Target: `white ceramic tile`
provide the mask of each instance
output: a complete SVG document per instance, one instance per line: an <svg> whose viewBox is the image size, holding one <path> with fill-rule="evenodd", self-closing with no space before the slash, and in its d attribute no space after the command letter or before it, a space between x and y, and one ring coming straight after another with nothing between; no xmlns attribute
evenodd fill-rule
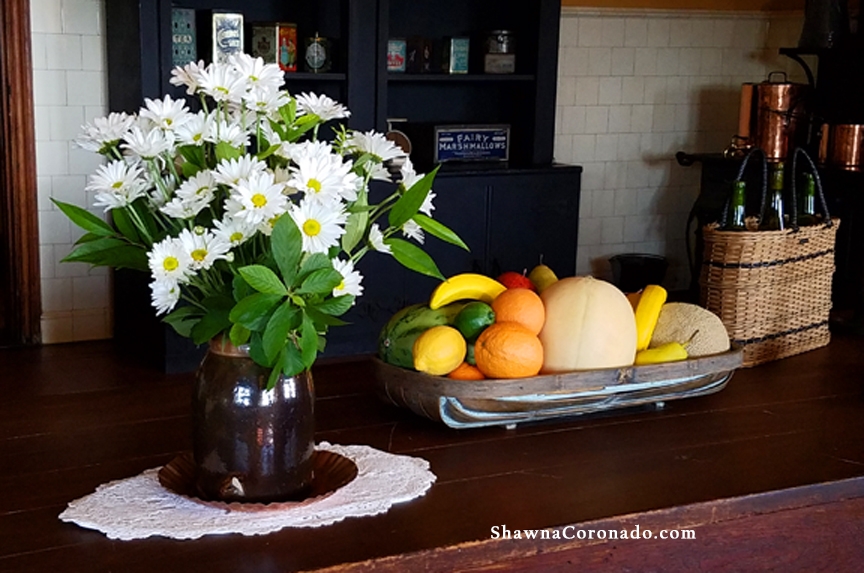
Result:
<svg viewBox="0 0 864 573"><path fill-rule="evenodd" d="M687 49L683 49L679 51L678 66L678 73L685 76L691 76L698 75L701 70L702 56L701 49L697 48L691 48Z"/></svg>
<svg viewBox="0 0 864 573"><path fill-rule="evenodd" d="M623 239L628 242L635 242L658 241L665 238L666 230L665 219L663 215L658 215L642 214L644 215L627 216L624 225L624 234Z"/></svg>
<svg viewBox="0 0 864 573"><path fill-rule="evenodd" d="M576 106L595 105L599 104L599 78L595 77L577 77L575 83L575 102Z"/></svg>
<svg viewBox="0 0 864 573"><path fill-rule="evenodd" d="M104 36L94 36L86 35L81 37L82 53L82 63L81 67L83 70L98 71L102 71L106 69L106 49Z"/></svg>
<svg viewBox="0 0 864 573"><path fill-rule="evenodd" d="M690 83L687 77L683 76L675 76L666 78L666 88L664 100L666 104L680 104L688 102L690 98Z"/></svg>
<svg viewBox="0 0 864 573"><path fill-rule="evenodd" d="M567 47L562 52L562 62L558 65L563 76L577 77L586 75L588 71L588 63L589 53L588 48L578 47Z"/></svg>
<svg viewBox="0 0 864 573"><path fill-rule="evenodd" d="M62 33L62 4L61 0L30 0L30 7L31 30L34 32L47 33Z"/></svg>
<svg viewBox="0 0 864 573"><path fill-rule="evenodd" d="M614 189L601 189L592 192L592 217L601 218L609 217L614 215Z"/></svg>
<svg viewBox="0 0 864 573"><path fill-rule="evenodd" d="M610 106L608 128L610 133L627 133L631 131L631 106L624 105Z"/></svg>
<svg viewBox="0 0 864 573"><path fill-rule="evenodd" d="M53 246L44 244L39 246L40 277L42 279L50 279L55 277L55 264Z"/></svg>
<svg viewBox="0 0 864 573"><path fill-rule="evenodd" d="M37 206L39 211L49 211L54 209L53 205L50 200L52 195L52 177L47 175L43 176L37 175L36 181L37 193Z"/></svg>
<svg viewBox="0 0 864 573"><path fill-rule="evenodd" d="M93 105L101 105L105 101L106 79L101 72L91 71L71 71L67 73L67 101L69 105L78 105L82 106Z"/></svg>
<svg viewBox="0 0 864 573"><path fill-rule="evenodd" d="M66 72L53 70L34 70L33 75L33 90L34 106L66 105L67 85L66 76Z"/></svg>
<svg viewBox="0 0 864 573"><path fill-rule="evenodd" d="M100 2L93 0L63 0L62 5L62 21L64 33L71 34L97 35L102 32L102 19Z"/></svg>
<svg viewBox="0 0 864 573"><path fill-rule="evenodd" d="M563 110L562 123L562 131L566 134L582 134L585 132L586 118L586 106L571 106Z"/></svg>
<svg viewBox="0 0 864 573"><path fill-rule="evenodd" d="M625 19L625 26L624 45L630 47L642 47L647 45L647 40L648 20L645 18L639 18L634 17Z"/></svg>
<svg viewBox="0 0 864 573"><path fill-rule="evenodd" d="M641 142L641 133L627 133L618 135L618 159L624 161L638 160L642 157L640 148Z"/></svg>
<svg viewBox="0 0 864 573"><path fill-rule="evenodd" d="M599 102L601 102L605 105L615 105L621 103L623 94L621 77L607 76L609 77L601 77L599 81Z"/></svg>
<svg viewBox="0 0 864 573"><path fill-rule="evenodd" d="M640 150L643 156L654 158L662 153L663 135L662 133L654 133L647 130L640 136ZM652 109L652 120L653 118L653 107Z"/></svg>
<svg viewBox="0 0 864 573"><path fill-rule="evenodd" d="M618 136L609 134L596 135L596 143L595 160L600 161L616 161L618 158L617 152Z"/></svg>
<svg viewBox="0 0 864 573"><path fill-rule="evenodd" d="M735 33L735 20L723 18L715 20L713 28L713 46L720 48L731 47L736 44Z"/></svg>
<svg viewBox="0 0 864 573"><path fill-rule="evenodd" d="M563 46L574 46L578 45L578 38L579 18L570 16L563 16L561 19L559 31L560 39L560 44Z"/></svg>
<svg viewBox="0 0 864 573"><path fill-rule="evenodd" d="M578 33L578 45L584 47L595 47L603 45L602 40L603 33L602 24L598 18L588 17L583 18L579 18Z"/></svg>
<svg viewBox="0 0 864 573"><path fill-rule="evenodd" d="M50 110L53 109L49 106L34 106L34 129L35 141L47 141L51 139L51 125Z"/></svg>
<svg viewBox="0 0 864 573"><path fill-rule="evenodd" d="M609 190L615 190L625 188L627 184L627 162L618 161L614 162L608 162L605 164L604 175L604 189Z"/></svg>
<svg viewBox="0 0 864 573"><path fill-rule="evenodd" d="M601 45L610 47L623 46L625 39L625 20L619 17L609 17L601 19L602 25Z"/></svg>
<svg viewBox="0 0 864 573"><path fill-rule="evenodd" d="M73 337L78 341L107 339L112 337L113 333L111 325L112 323L108 309L102 309L97 311L73 312Z"/></svg>
<svg viewBox="0 0 864 573"><path fill-rule="evenodd" d="M608 126L609 106L590 106L586 108L586 125L585 132L588 134L600 134L608 132Z"/></svg>
<svg viewBox="0 0 864 573"><path fill-rule="evenodd" d="M89 276L89 265L84 263L76 262L62 262L62 259L70 253L73 247L71 241L66 243L54 245L54 258L56 262L55 267L55 276L59 278L65 278L84 277Z"/></svg>
<svg viewBox="0 0 864 573"><path fill-rule="evenodd" d="M553 156L555 162L570 164L575 163L575 160L573 152L573 135L564 135L559 133L554 136L554 140Z"/></svg>
<svg viewBox="0 0 864 573"><path fill-rule="evenodd" d="M601 223L602 219L595 217L588 218L580 218L578 233L578 243L580 246L597 245L601 245Z"/></svg>
<svg viewBox="0 0 864 573"><path fill-rule="evenodd" d="M86 205L87 197L85 190L86 182L86 177L79 175L65 175L61 176L54 176L52 179L52 196L56 199L63 202L75 204L81 206Z"/></svg>
<svg viewBox="0 0 864 573"><path fill-rule="evenodd" d="M670 27L669 47L681 47L688 48L694 45L692 20L688 18L681 18L675 20Z"/></svg>
<svg viewBox="0 0 864 573"><path fill-rule="evenodd" d="M57 278L42 278L41 285L42 306L43 312L68 311L72 309L72 279L65 278L61 279Z"/></svg>
<svg viewBox="0 0 864 573"><path fill-rule="evenodd" d="M576 77L559 77L557 83L556 100L557 106L573 106L576 102Z"/></svg>
<svg viewBox="0 0 864 573"><path fill-rule="evenodd" d="M642 134L650 132L652 130L654 106L649 105L636 105L631 106L630 131L637 134Z"/></svg>
<svg viewBox="0 0 864 573"><path fill-rule="evenodd" d="M634 189L620 189L615 191L615 201L614 212L616 216L631 216L637 214L637 204L638 190Z"/></svg>
<svg viewBox="0 0 864 573"><path fill-rule="evenodd" d="M32 70L43 70L47 69L46 49L46 42L48 35L43 33L33 33L31 36L31 54Z"/></svg>
<svg viewBox="0 0 864 573"><path fill-rule="evenodd" d="M67 143L60 141L44 141L36 143L36 154L37 174L41 176L52 175L62 175L68 173L68 162Z"/></svg>
<svg viewBox="0 0 864 573"><path fill-rule="evenodd" d="M657 65L658 63L658 48L644 48L636 50L634 58L634 74L640 76L652 76L657 75L658 71Z"/></svg>
<svg viewBox="0 0 864 573"><path fill-rule="evenodd" d="M596 135L573 135L573 153L574 161L579 164L583 164L595 161L596 143ZM586 181L589 175L586 169L583 173L583 188L585 188Z"/></svg>
<svg viewBox="0 0 864 573"><path fill-rule="evenodd" d="M38 213L39 225L39 232L40 244L67 243L71 243L71 229L69 221L63 213L59 211L41 211Z"/></svg>
<svg viewBox="0 0 864 573"><path fill-rule="evenodd" d="M579 206L580 220L585 220L593 218L592 208L593 194L593 190L585 189L585 182L583 181L582 187L579 199ZM587 175L587 169L582 173ZM582 167L586 167L584 163Z"/></svg>
<svg viewBox="0 0 864 573"><path fill-rule="evenodd" d="M73 143L69 142L67 143L69 159L68 174L89 176L103 163L104 159L98 154L82 149Z"/></svg>
<svg viewBox="0 0 864 573"><path fill-rule="evenodd" d="M101 308L105 307L105 301L110 298L109 281L107 276L89 276L85 277L79 277L72 279L72 301L74 310L83 310Z"/></svg>
<svg viewBox="0 0 864 573"><path fill-rule="evenodd" d="M621 89L621 103L626 104L642 104L644 100L645 90L645 78L636 76L634 77L626 77L622 78Z"/></svg>
<svg viewBox="0 0 864 573"><path fill-rule="evenodd" d="M681 50L678 48L660 48L657 52L657 67L656 72L658 75L669 76L676 76L679 72L679 54Z"/></svg>
<svg viewBox="0 0 864 573"><path fill-rule="evenodd" d="M82 70L82 51L81 36L69 34L50 34L46 36L45 46L46 54L46 69L57 70Z"/></svg>
<svg viewBox="0 0 864 573"><path fill-rule="evenodd" d="M635 52L637 51L633 48L616 47L612 49L611 70L611 74L617 76L632 76L634 72Z"/></svg>
<svg viewBox="0 0 864 573"><path fill-rule="evenodd" d="M50 139L56 141L64 141L73 140L78 136L81 131L81 126L85 123L84 114L84 108L81 106L51 106L48 108L50 119Z"/></svg>
<svg viewBox="0 0 864 573"><path fill-rule="evenodd" d="M663 18L652 18L648 20L646 45L652 47L661 47L668 46L670 42L670 25L671 19Z"/></svg>
<svg viewBox="0 0 864 573"><path fill-rule="evenodd" d="M624 217L606 217L601 220L601 243L604 245L612 245L622 243L624 235Z"/></svg>
<svg viewBox="0 0 864 573"><path fill-rule="evenodd" d="M691 34L692 45L696 47L712 47L714 44L714 19L702 18L692 20L692 36Z"/></svg>
<svg viewBox="0 0 864 573"><path fill-rule="evenodd" d="M708 76L714 74L718 74L722 72L722 50L719 48L702 48L701 53L699 70L699 74Z"/></svg>
<svg viewBox="0 0 864 573"><path fill-rule="evenodd" d="M43 313L41 320L41 332L43 344L49 344L64 343L74 341L73 328L73 321L71 313L57 313L57 315L50 315Z"/></svg>
<svg viewBox="0 0 864 573"><path fill-rule="evenodd" d="M589 190L598 190L603 188L605 177L605 164L601 162L594 162L585 163L582 175L582 189ZM576 137L574 137L574 144L576 140Z"/></svg>
<svg viewBox="0 0 864 573"><path fill-rule="evenodd" d="M674 130L676 105L659 105L655 107L654 105L652 131L657 132L670 132Z"/></svg>
<svg viewBox="0 0 864 573"><path fill-rule="evenodd" d="M612 48L606 47L601 47L597 48L589 48L588 74L592 76L601 76L610 75L611 71L612 52Z"/></svg>

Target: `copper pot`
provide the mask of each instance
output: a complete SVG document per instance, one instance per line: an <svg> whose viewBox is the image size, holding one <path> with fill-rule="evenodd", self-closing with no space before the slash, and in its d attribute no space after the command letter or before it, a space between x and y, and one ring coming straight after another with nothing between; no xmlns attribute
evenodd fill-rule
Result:
<svg viewBox="0 0 864 573"><path fill-rule="evenodd" d="M769 161L780 161L786 158L790 149L806 142L807 116L806 103L810 90L810 86L786 81L785 72L771 72L767 80L755 85L756 108L755 133L753 139L754 145L763 149ZM774 74L782 74L784 81L771 81Z"/></svg>
<svg viewBox="0 0 864 573"><path fill-rule="evenodd" d="M858 124L841 124L831 126L830 135L830 142L828 150L828 164L843 169L857 171L864 165L864 125Z"/></svg>

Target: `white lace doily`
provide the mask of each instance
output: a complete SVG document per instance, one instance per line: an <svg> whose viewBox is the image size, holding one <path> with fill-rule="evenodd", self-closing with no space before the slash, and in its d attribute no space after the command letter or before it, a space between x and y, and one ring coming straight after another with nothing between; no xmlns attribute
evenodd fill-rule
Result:
<svg viewBox="0 0 864 573"><path fill-rule="evenodd" d="M370 447L357 445L342 446L321 442L316 449L331 451L351 459L357 465L358 473L355 479L328 497L305 505L258 512L244 512L206 506L165 489L158 481L158 468L149 469L134 477L99 485L94 493L74 501L58 516L62 520L100 531L112 539L127 540L158 536L180 539L196 539L209 534L240 533L244 535L259 535L274 532L286 527L318 527L331 524L347 518L379 514L388 511L392 505L422 496L437 478L429 469L429 462L420 458L390 454Z"/></svg>

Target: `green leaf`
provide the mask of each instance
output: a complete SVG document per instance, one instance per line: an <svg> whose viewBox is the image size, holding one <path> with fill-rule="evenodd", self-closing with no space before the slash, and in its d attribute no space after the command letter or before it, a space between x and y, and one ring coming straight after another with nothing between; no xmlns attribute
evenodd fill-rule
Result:
<svg viewBox="0 0 864 573"><path fill-rule="evenodd" d="M92 233L84 233L75 243L75 245L91 242L102 238L103 236Z"/></svg>
<svg viewBox="0 0 864 573"><path fill-rule="evenodd" d="M240 274L235 274L232 283L232 293L234 300L239 301L254 293L253 290Z"/></svg>
<svg viewBox="0 0 864 573"><path fill-rule="evenodd" d="M112 220L117 229L121 234L134 243L139 243L141 240L138 231L134 225L128 212L131 207L120 209L115 209L111 211Z"/></svg>
<svg viewBox="0 0 864 573"><path fill-rule="evenodd" d="M369 219L369 212L364 210L350 213L345 227L345 232L341 239L342 248L346 253L350 253L362 239L365 234ZM358 195L357 199L352 208L363 208L368 207L368 197L366 191L361 191Z"/></svg>
<svg viewBox="0 0 864 573"><path fill-rule="evenodd" d="M355 296L349 295L343 295L337 297L328 299L320 304L314 306L315 309L332 316L340 316L349 310L353 304Z"/></svg>
<svg viewBox="0 0 864 573"><path fill-rule="evenodd" d="M258 364L265 367L273 367L276 362L274 361L270 361L266 356L263 350L262 337L261 333L253 332L250 338L249 345L249 356Z"/></svg>
<svg viewBox="0 0 864 573"><path fill-rule="evenodd" d="M436 174L439 167L437 167L432 171L419 180L399 198L392 208L388 216L389 226L397 228L401 228L405 223L416 215L425 200L434 180Z"/></svg>
<svg viewBox="0 0 864 573"><path fill-rule="evenodd" d="M296 117L296 113L297 103L295 98L291 98L289 102L279 108L279 113L285 125L291 125L295 121Z"/></svg>
<svg viewBox="0 0 864 573"><path fill-rule="evenodd" d="M383 242L390 246L393 255L399 263L409 269L422 274L443 280L445 279L432 258L421 249L415 245L406 241L395 238L389 238Z"/></svg>
<svg viewBox="0 0 864 573"><path fill-rule="evenodd" d="M444 241L462 248L467 251L471 251L468 247L457 234L448 227L441 223L425 215L419 213L412 218L424 230L436 237Z"/></svg>
<svg viewBox="0 0 864 573"><path fill-rule="evenodd" d="M240 300L229 313L229 318L231 322L238 323L252 331L258 331L263 330L266 325L270 315L274 308L284 298L279 295L263 293L255 293Z"/></svg>
<svg viewBox="0 0 864 573"><path fill-rule="evenodd" d="M299 309L292 304L290 300L286 300L275 311L268 322L263 334L262 340L264 353L270 359L275 360L286 344L287 338L290 331L297 326L297 319L300 313Z"/></svg>
<svg viewBox="0 0 864 573"><path fill-rule="evenodd" d="M304 314L301 328L301 332L299 342L302 363L306 369L310 369L317 356L318 342L318 335L313 322L309 316Z"/></svg>
<svg viewBox="0 0 864 573"><path fill-rule="evenodd" d="M75 224L79 227L89 232L103 236L113 236L115 233L111 226L98 217L78 206L62 202L52 198L52 202Z"/></svg>
<svg viewBox="0 0 864 573"><path fill-rule="evenodd" d="M206 168L206 162L203 147L195 145L187 145L176 148L185 160L184 169L187 164L197 167L196 172L202 168Z"/></svg>
<svg viewBox="0 0 864 573"><path fill-rule="evenodd" d="M287 290L285 286L276 274L268 268L262 265L248 265L239 269L240 274L252 288L259 292L269 294L282 296L287 295Z"/></svg>
<svg viewBox="0 0 864 573"><path fill-rule="evenodd" d="M326 327L333 326L341 326L351 324L333 316L323 313L312 307L309 307L304 309L307 315L314 320L316 327L320 330L325 330Z"/></svg>
<svg viewBox="0 0 864 573"><path fill-rule="evenodd" d="M84 262L96 266L108 266L116 268L127 268L141 270L149 270L146 252L142 247L130 245L118 239L104 237L78 245L60 262Z"/></svg>
<svg viewBox="0 0 864 573"><path fill-rule="evenodd" d="M303 282L297 292L301 294L328 294L341 283L343 279L340 273L332 268L317 270L311 273Z"/></svg>
<svg viewBox="0 0 864 573"><path fill-rule="evenodd" d="M221 161L229 159L236 159L240 157L242 153L242 149L231 146L228 142L222 141L217 144L215 150L217 160Z"/></svg>
<svg viewBox="0 0 864 573"><path fill-rule="evenodd" d="M304 280L312 273L318 270L332 268L332 264L328 256L322 253L314 253L306 258L301 265L300 271L295 281L295 284Z"/></svg>
<svg viewBox="0 0 864 573"><path fill-rule="evenodd" d="M202 315L200 310L192 306L185 306L176 309L161 319L166 323L172 326L177 333L182 336L187 338L191 337L192 329L195 325L200 320Z"/></svg>
<svg viewBox="0 0 864 573"><path fill-rule="evenodd" d="M281 146L281 144L275 144L270 146L263 151L258 153L256 156L258 159L263 160L274 154Z"/></svg>
<svg viewBox="0 0 864 573"><path fill-rule="evenodd" d="M298 271L298 267L302 254L302 237L299 229L291 216L286 214L280 217L274 226L271 238L272 254L286 284L293 285Z"/></svg>
<svg viewBox="0 0 864 573"><path fill-rule="evenodd" d="M207 312L201 319L192 329L192 339L195 344L202 344L208 341L215 336L231 327L231 322L229 318L229 309L217 307L210 307Z"/></svg>
<svg viewBox="0 0 864 573"><path fill-rule="evenodd" d="M231 341L235 346L239 346L248 343L251 333L251 331L239 324L233 324L230 330L229 335Z"/></svg>
<svg viewBox="0 0 864 573"><path fill-rule="evenodd" d="M268 377L268 381L266 387L267 390L272 390L276 385L280 377L283 373L283 368L285 357L286 349L283 347L277 358L274 362L274 365Z"/></svg>
<svg viewBox="0 0 864 573"><path fill-rule="evenodd" d="M197 174L202 168L192 163L188 162L183 162L181 169L183 176L187 179L191 178Z"/></svg>
<svg viewBox="0 0 864 573"><path fill-rule="evenodd" d="M305 370L306 370L300 350L293 342L285 347L285 353L282 359L282 370L286 376L293 376Z"/></svg>

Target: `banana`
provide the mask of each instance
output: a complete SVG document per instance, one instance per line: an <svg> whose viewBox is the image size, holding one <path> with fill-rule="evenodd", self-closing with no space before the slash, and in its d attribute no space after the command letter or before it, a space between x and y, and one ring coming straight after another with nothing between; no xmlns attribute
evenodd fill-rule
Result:
<svg viewBox="0 0 864 573"><path fill-rule="evenodd" d="M462 273L451 277L442 282L433 292L428 306L433 310L456 301L466 299L480 300L489 303L507 288L498 281L483 275L472 273Z"/></svg>
<svg viewBox="0 0 864 573"><path fill-rule="evenodd" d="M634 365L644 365L686 360L688 355L685 345L677 342L670 342L656 347L638 351L635 357Z"/></svg>
<svg viewBox="0 0 864 573"><path fill-rule="evenodd" d="M661 309L667 298L667 292L662 286L656 285L648 285L642 290L634 309L635 318L637 327L637 351L641 351L648 348L660 314Z"/></svg>

